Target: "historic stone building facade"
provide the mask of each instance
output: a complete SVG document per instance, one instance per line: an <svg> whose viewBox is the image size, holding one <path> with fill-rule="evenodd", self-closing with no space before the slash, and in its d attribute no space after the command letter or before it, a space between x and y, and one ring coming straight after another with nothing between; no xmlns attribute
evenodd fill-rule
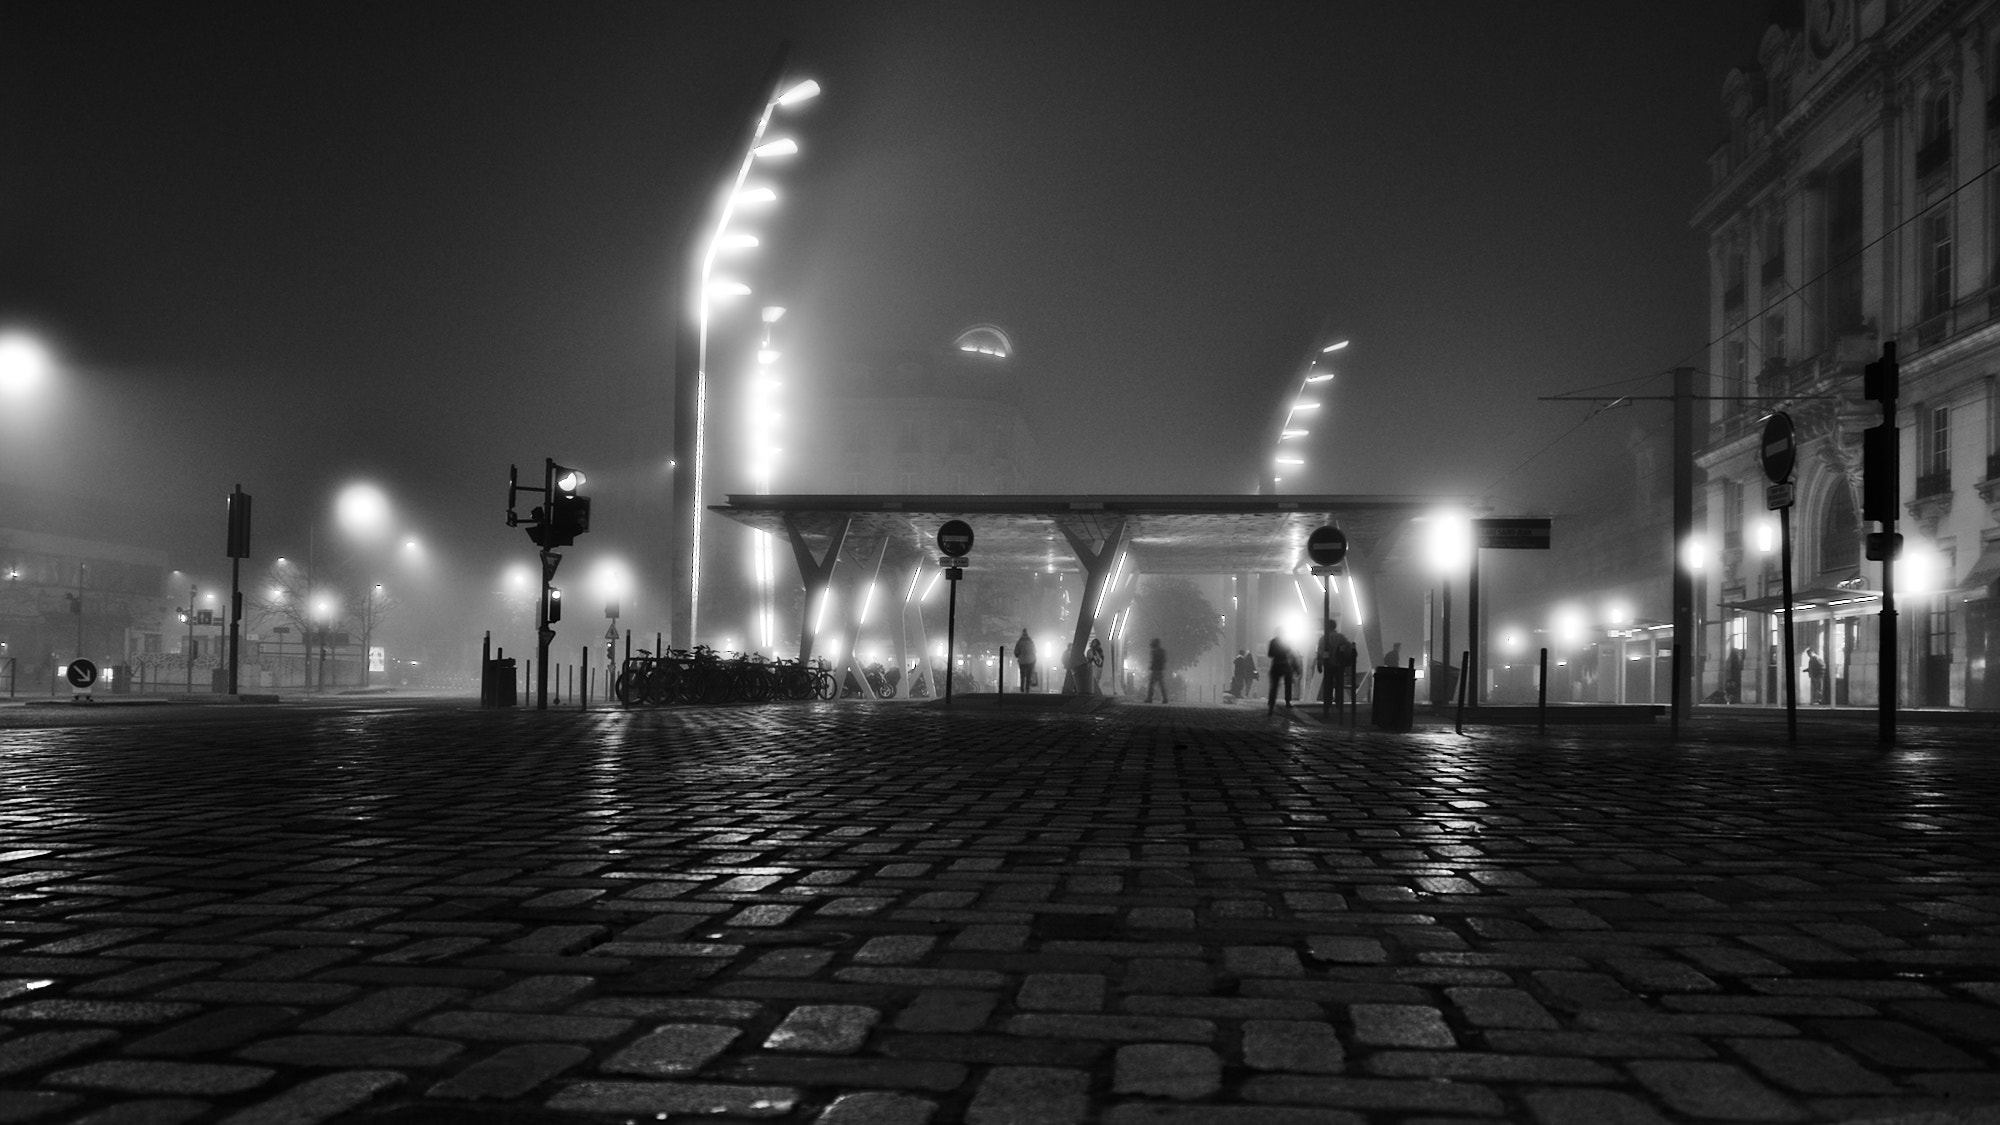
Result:
<svg viewBox="0 0 2000 1125"><path fill-rule="evenodd" d="M2000 419L1994 382L2000 373L2000 185L2000 2L1990 0L1808 0L1802 27L1768 27L1752 66L1730 72L1722 89L1730 136L1710 158L1710 190L1692 220L1709 241L1711 265L1707 435L1699 454L1698 533L1703 697L1782 704L1782 677L1795 675L1803 701L1865 706L1877 702L1882 566L1863 557L1860 432L1880 420L1880 406L1862 397L1862 368L1893 341L1900 355L1901 526L1907 545L1897 573L1900 699L1906 706L2000 706ZM1789 413L1799 436L1792 526L1798 668L1781 669L1777 513L1767 510L1758 434L1773 409Z"/></svg>

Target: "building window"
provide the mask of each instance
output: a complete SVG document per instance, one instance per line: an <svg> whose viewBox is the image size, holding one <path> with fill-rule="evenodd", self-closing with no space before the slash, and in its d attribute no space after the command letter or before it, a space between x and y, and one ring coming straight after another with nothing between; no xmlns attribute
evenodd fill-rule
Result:
<svg viewBox="0 0 2000 1125"><path fill-rule="evenodd" d="M1853 332L1863 328L1862 269L1863 209L1861 163L1858 158L1844 164L1829 176L1826 191L1826 237L1828 277L1824 291L1827 343L1840 334Z"/></svg>
<svg viewBox="0 0 2000 1125"><path fill-rule="evenodd" d="M1924 416L1925 422L1919 434L1920 448L1919 474L1913 494L1920 498L1940 495L1950 491L1950 435L1951 409L1947 406L1933 407Z"/></svg>
<svg viewBox="0 0 2000 1125"><path fill-rule="evenodd" d="M1733 250L1725 257L1723 284L1723 304L1725 316L1732 324L1743 319L1745 304L1745 286L1746 270L1744 254Z"/></svg>
<svg viewBox="0 0 2000 1125"><path fill-rule="evenodd" d="M1745 340L1738 338L1729 340L1726 345L1726 370L1732 385L1729 391L1731 397L1741 396L1746 393L1748 373L1748 348ZM1731 404L1735 408L1739 408L1743 405L1740 400Z"/></svg>
<svg viewBox="0 0 2000 1125"><path fill-rule="evenodd" d="M1765 315L1764 322L1764 367L1768 369L1783 368L1787 364L1786 321L1784 312L1780 306Z"/></svg>
<svg viewBox="0 0 2000 1125"><path fill-rule="evenodd" d="M1939 93L1923 100L1920 143L1916 158L1916 175L1920 178L1943 172L1948 168L1951 158L1951 101L1948 93Z"/></svg>
<svg viewBox="0 0 2000 1125"><path fill-rule="evenodd" d="M1845 483L1837 483L1831 491L1823 509L1819 537L1819 571L1824 572L1840 571L1857 567L1859 563L1859 519L1849 488Z"/></svg>
<svg viewBox="0 0 2000 1125"><path fill-rule="evenodd" d="M1763 258L1760 274L1760 280L1766 290L1783 286L1786 260L1784 239L1785 235L1785 224L1783 218L1774 216L1767 221L1763 232L1761 251ZM1767 292L1765 298L1767 304L1771 295Z"/></svg>
<svg viewBox="0 0 2000 1125"><path fill-rule="evenodd" d="M1742 530L1744 507L1744 487L1740 481L1724 481L1723 486L1723 544L1726 550L1742 547Z"/></svg>
<svg viewBox="0 0 2000 1125"><path fill-rule="evenodd" d="M1953 261L1952 228L1949 208L1940 206L1924 218L1922 230L1922 274L1924 281L1923 314L1926 319L1942 315L1950 310L1953 299Z"/></svg>

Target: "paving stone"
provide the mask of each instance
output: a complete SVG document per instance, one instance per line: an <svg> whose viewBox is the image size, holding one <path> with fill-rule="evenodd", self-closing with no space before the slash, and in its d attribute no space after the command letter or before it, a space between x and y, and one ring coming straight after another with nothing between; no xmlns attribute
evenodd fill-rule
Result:
<svg viewBox="0 0 2000 1125"><path fill-rule="evenodd" d="M1668 1119L1632 1095L1611 1090L1534 1089L1526 1092L1524 1098L1537 1125L1669 1125Z"/></svg>
<svg viewBox="0 0 2000 1125"><path fill-rule="evenodd" d="M1969 1069L1983 1065L1979 1060L1923 1030L1891 1020L1816 1020L1813 1026L1842 1045L1873 1062L1902 1069Z"/></svg>
<svg viewBox="0 0 2000 1125"><path fill-rule="evenodd" d="M886 1092L869 1091L840 1095L814 1119L816 1125L929 1125L938 1109L937 1103L917 1096Z"/></svg>
<svg viewBox="0 0 2000 1125"><path fill-rule="evenodd" d="M1223 950L1223 967L1226 972L1241 976L1280 977L1296 977L1304 975L1304 967L1295 951L1289 947L1275 946L1230 946Z"/></svg>
<svg viewBox="0 0 2000 1125"><path fill-rule="evenodd" d="M1365 1125L1363 1116L1344 1110L1297 1107L1211 1105L1189 1106L1127 1101L1109 1108L1101 1118L1105 1125Z"/></svg>
<svg viewBox="0 0 2000 1125"><path fill-rule="evenodd" d="M886 935L869 939L852 957L857 964L898 965L912 964L923 959L936 943L936 938L929 935Z"/></svg>
<svg viewBox="0 0 2000 1125"><path fill-rule="evenodd" d="M70 994L78 996L98 996L125 995L149 990L163 984L212 971L219 967L220 963L212 961L163 961L93 980L79 983L70 988Z"/></svg>
<svg viewBox="0 0 2000 1125"><path fill-rule="evenodd" d="M1329 935L1315 935L1308 938L1308 951L1313 957L1323 961L1342 963L1379 964L1388 961L1388 951L1376 938Z"/></svg>
<svg viewBox="0 0 2000 1125"><path fill-rule="evenodd" d="M1025 1014L1008 1019L1003 1029L1010 1034L1025 1036L1136 1041L1155 1040L1202 1043L1212 1042L1215 1034L1215 1025L1207 1020L1187 1018L1109 1015L1053 1015Z"/></svg>
<svg viewBox="0 0 2000 1125"><path fill-rule="evenodd" d="M39 1031L0 1040L0 1078L25 1074L74 1055L115 1041L120 1033L107 1029L67 1031Z"/></svg>
<svg viewBox="0 0 2000 1125"><path fill-rule="evenodd" d="M1446 997L1471 1023L1486 1028L1555 1029L1558 1025L1554 1017L1525 990L1508 988L1466 987L1452 987L1445 990Z"/></svg>
<svg viewBox="0 0 2000 1125"><path fill-rule="evenodd" d="M411 1028L420 1035L490 1041L521 1041L558 1040L599 1041L617 1038L631 1028L633 1022L628 1019L558 1015L477 1012L445 1012L422 1019Z"/></svg>
<svg viewBox="0 0 2000 1125"><path fill-rule="evenodd" d="M1022 1010L1047 1011L1094 1012L1101 1010L1104 1004L1107 981L1102 975L1077 973L1031 973L1025 977L1016 995L1015 1004Z"/></svg>
<svg viewBox="0 0 2000 1125"><path fill-rule="evenodd" d="M1645 1060L1628 1063L1628 1069L1648 1089L1659 1095L1672 1108L1698 1117L1764 1121L1795 1121L1809 1116L1803 1108L1735 1067L1717 1062Z"/></svg>
<svg viewBox="0 0 2000 1125"><path fill-rule="evenodd" d="M405 1082L403 1074L386 1070L356 1070L309 1079L265 1101L225 1117L221 1125L308 1125L326 1121L366 1103L381 1093Z"/></svg>
<svg viewBox="0 0 2000 1125"><path fill-rule="evenodd" d="M605 1060L598 1068L607 1073L670 1077L694 1074L723 1051L742 1034L740 1029L723 1025L705 1024L669 1024L660 1026Z"/></svg>
<svg viewBox="0 0 2000 1125"><path fill-rule="evenodd" d="M1341 1073L1345 1066L1344 1052L1334 1026L1327 1022L1295 1020L1246 1019L1242 1026L1242 1057L1246 1065L1256 1070L1327 1074Z"/></svg>
<svg viewBox="0 0 2000 1125"><path fill-rule="evenodd" d="M391 987L371 994L321 1016L301 1023L301 1030L334 1033L377 1033L395 1030L412 1019L464 998L464 990L426 987Z"/></svg>
<svg viewBox="0 0 2000 1125"><path fill-rule="evenodd" d="M966 1113L966 1125L1068 1125L1086 1120L1090 1075L1086 1071L1050 1068L1001 1066L993 1068L980 1082Z"/></svg>
<svg viewBox="0 0 2000 1125"><path fill-rule="evenodd" d="M1132 1044L1118 1048L1114 1061L1113 1093L1157 1096L1188 1100L1203 1098L1220 1091L1223 1061L1214 1052L1205 1047L1180 1044Z"/></svg>
<svg viewBox="0 0 2000 1125"><path fill-rule="evenodd" d="M462 1044L445 1039L397 1036L295 1035L262 1040L238 1050L235 1057L255 1062L312 1067L383 1067L426 1068L440 1066L463 1052Z"/></svg>
<svg viewBox="0 0 2000 1125"><path fill-rule="evenodd" d="M237 1007L208 1012L157 1033L134 1040L125 1045L124 1053L134 1055L189 1055L226 1050L294 1020L299 1009L284 1007Z"/></svg>
<svg viewBox="0 0 2000 1125"><path fill-rule="evenodd" d="M185 982L157 993L159 999L202 1003L261 1006L318 1005L341 1003L361 991L354 985L321 982L258 982L212 980Z"/></svg>
<svg viewBox="0 0 2000 1125"><path fill-rule="evenodd" d="M1457 1113L1493 1116L1503 1112L1503 1101L1491 1090L1471 1084L1428 1081L1287 1075L1263 1075L1246 1079L1240 1091L1244 1101L1284 1104L1314 1104L1353 1109L1383 1111Z"/></svg>
<svg viewBox="0 0 2000 1125"><path fill-rule="evenodd" d="M969 1069L955 1062L871 1058L755 1055L721 1066L717 1076L744 1083L782 1083L810 1086L849 1084L866 1088L917 1089L936 1092L953 1091L965 1082Z"/></svg>
<svg viewBox="0 0 2000 1125"><path fill-rule="evenodd" d="M1465 1051L1376 1051L1367 1056L1366 1069L1371 1074L1388 1077L1422 1077L1490 1082L1539 1082L1616 1084L1620 1080L1617 1072L1608 1066L1590 1060L1530 1055L1510 1055Z"/></svg>
<svg viewBox="0 0 2000 1125"><path fill-rule="evenodd" d="M1192 909L1173 907L1133 907L1126 915L1127 926L1136 929L1179 930L1193 929L1196 923L1195 914Z"/></svg>
<svg viewBox="0 0 2000 1125"><path fill-rule="evenodd" d="M1456 1046L1456 1040L1437 1009L1419 1005L1387 1004L1355 1004L1348 1009L1356 1041L1367 1045L1446 1048Z"/></svg>
<svg viewBox="0 0 2000 1125"><path fill-rule="evenodd" d="M123 1102L87 1113L73 1120L69 1125L179 1125L207 1114L211 1108L211 1103L199 1099L161 1098Z"/></svg>
<svg viewBox="0 0 2000 1125"><path fill-rule="evenodd" d="M1809 1094L1828 1095L1857 1094L1886 1094L1894 1091L1895 1085L1886 1078L1864 1067L1853 1058L1826 1044L1801 1040L1730 1039L1726 1046L1761 1072L1788 1088Z"/></svg>
<svg viewBox="0 0 2000 1125"><path fill-rule="evenodd" d="M701 1082L582 1081L566 1085L546 1102L549 1109L583 1113L671 1115L675 1114L726 1115L751 1118L779 1117L790 1113L800 1100L798 1090L784 1087L730 1085Z"/></svg>
<svg viewBox="0 0 2000 1125"><path fill-rule="evenodd" d="M836 1054L850 1054L859 1050L882 1015L877 1009L858 1005L803 1005L792 1010L764 1041L765 1049Z"/></svg>
<svg viewBox="0 0 2000 1125"><path fill-rule="evenodd" d="M64 1022L134 1026L159 1024L191 1015L198 1010L198 1005L187 1003L49 999L26 1002L0 1011L0 1023L9 1021L25 1023Z"/></svg>
<svg viewBox="0 0 2000 1125"><path fill-rule="evenodd" d="M268 1068L235 1065L161 1061L124 1060L93 1063L44 1075L43 1081L49 1085L139 1094L177 1094L215 1096L239 1093L253 1089L267 1082L276 1073Z"/></svg>
<svg viewBox="0 0 2000 1125"><path fill-rule="evenodd" d="M521 1098L542 1084L582 1063L590 1057L589 1049L569 1044L532 1043L506 1047L432 1086L427 1093L428 1097L450 1100L492 1100L513 1101Z"/></svg>
<svg viewBox="0 0 2000 1125"><path fill-rule="evenodd" d="M893 1025L901 1030L912 1032L969 1032L983 1027L999 1000L997 993L951 989L928 989L921 992L898 1012Z"/></svg>
<svg viewBox="0 0 2000 1125"><path fill-rule="evenodd" d="M805 978L815 976L834 959L833 951L821 949L788 948L769 951L759 956L757 960L739 971L746 976L788 978Z"/></svg>
<svg viewBox="0 0 2000 1125"><path fill-rule="evenodd" d="M82 1099L75 1095L49 1091L0 1090L0 1123L24 1122L45 1120L78 1104Z"/></svg>
<svg viewBox="0 0 2000 1125"><path fill-rule="evenodd" d="M473 999L470 1006L483 1010L532 1012L551 1011L571 1003L595 987L595 979L588 976L562 975L529 976L498 991Z"/></svg>

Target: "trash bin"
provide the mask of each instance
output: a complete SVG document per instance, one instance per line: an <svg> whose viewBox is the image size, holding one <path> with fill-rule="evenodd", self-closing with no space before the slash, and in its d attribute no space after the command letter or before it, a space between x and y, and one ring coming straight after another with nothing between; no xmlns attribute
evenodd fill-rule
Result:
<svg viewBox="0 0 2000 1125"><path fill-rule="evenodd" d="M212 670L211 679L211 692L217 694L226 694L229 690L229 673L227 667L219 667Z"/></svg>
<svg viewBox="0 0 2000 1125"><path fill-rule="evenodd" d="M488 659L485 666L485 681L482 692L482 698L487 706L498 707L514 707L517 703L516 664L515 658L503 658Z"/></svg>
<svg viewBox="0 0 2000 1125"><path fill-rule="evenodd" d="M130 672L130 665L120 663L112 667L111 685L113 694L127 694L131 691Z"/></svg>
<svg viewBox="0 0 2000 1125"><path fill-rule="evenodd" d="M1408 731L1412 728L1415 685L1414 668L1378 667L1374 670L1374 689L1370 721L1379 729L1395 731Z"/></svg>

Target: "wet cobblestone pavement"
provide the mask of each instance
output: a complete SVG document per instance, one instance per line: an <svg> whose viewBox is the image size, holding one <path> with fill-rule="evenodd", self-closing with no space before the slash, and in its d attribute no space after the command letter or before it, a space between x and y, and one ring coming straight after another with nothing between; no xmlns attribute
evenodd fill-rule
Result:
<svg viewBox="0 0 2000 1125"><path fill-rule="evenodd" d="M1655 729L1347 732L1244 708L1120 705L1074 712L852 705L536 714L380 703L347 707L151 708L70 723L69 713L0 713L0 1122L409 1122L669 1120L853 1123L1241 1123L1838 1121L1951 1111L1943 1120L1999 1119L2000 1006L2000 747L1987 726L1910 732L1896 751L1874 749L1871 726L1813 726L1803 749L1773 743L1783 725L1719 724L1677 749Z"/></svg>

